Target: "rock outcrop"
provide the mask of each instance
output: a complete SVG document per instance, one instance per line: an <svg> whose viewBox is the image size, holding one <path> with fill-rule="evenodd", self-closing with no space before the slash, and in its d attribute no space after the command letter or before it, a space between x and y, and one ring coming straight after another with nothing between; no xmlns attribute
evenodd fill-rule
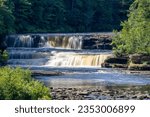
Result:
<svg viewBox="0 0 150 117"><path fill-rule="evenodd" d="M132 54L134 55L130 55L129 57L113 57L115 56L108 57L102 65L102 67L113 68L125 68L131 70L139 70L150 71L150 56L148 55L136 54Z"/></svg>
<svg viewBox="0 0 150 117"><path fill-rule="evenodd" d="M95 36L86 37L83 39L82 48L83 49L99 49L108 50L112 50L112 45L111 44L112 40L112 36L106 35L100 35L102 36L93 37Z"/></svg>
<svg viewBox="0 0 150 117"><path fill-rule="evenodd" d="M128 69L133 70L150 70L150 56L148 55L136 54L132 54L134 55L130 55L129 58L130 64L129 62Z"/></svg>
<svg viewBox="0 0 150 117"><path fill-rule="evenodd" d="M102 65L102 67L113 68L127 68L128 67L127 63L128 65L128 57L118 57L120 58L112 56L110 57L108 57Z"/></svg>

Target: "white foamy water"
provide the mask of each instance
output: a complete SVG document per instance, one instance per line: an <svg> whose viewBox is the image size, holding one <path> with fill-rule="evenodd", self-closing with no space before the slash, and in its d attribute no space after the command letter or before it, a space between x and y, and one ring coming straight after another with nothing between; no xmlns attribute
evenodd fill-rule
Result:
<svg viewBox="0 0 150 117"><path fill-rule="evenodd" d="M55 53L54 56L52 56L50 57L48 62L44 65L49 66L57 66L70 67L68 66L73 67L88 67L93 66L97 67L97 66L101 67L102 63L104 63L105 60L110 56L112 55L110 54L102 54L104 53L98 54L82 54L72 53L74 52L70 53L66 53L62 52L60 53Z"/></svg>
<svg viewBox="0 0 150 117"><path fill-rule="evenodd" d="M54 86L57 85L58 87L62 85L65 87L66 86L83 85L83 86L87 84L87 85L92 84L92 85L111 84L117 84L121 85L124 84L131 85L129 84L139 85L143 85L150 84L150 76L140 75L136 75L123 73L118 70L116 73L113 69L101 68L102 63L110 56L112 55L112 51L104 51L97 49L86 50L82 49L82 41L84 34L80 35L69 35L66 34L62 35L53 35L49 36L43 35L36 37L32 35L15 35L7 40L8 46L9 46L8 51L10 54L10 58L7 63L11 66L20 66L24 68L28 68L32 70L58 71L61 72L65 73L65 75L59 76L46 76L48 77L42 76L36 77L37 79Z"/></svg>

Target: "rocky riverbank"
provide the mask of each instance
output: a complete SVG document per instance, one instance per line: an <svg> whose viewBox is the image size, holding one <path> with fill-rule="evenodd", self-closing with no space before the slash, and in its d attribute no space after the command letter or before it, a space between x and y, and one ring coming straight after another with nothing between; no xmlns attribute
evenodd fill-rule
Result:
<svg viewBox="0 0 150 117"><path fill-rule="evenodd" d="M104 86L100 87L95 87L91 88L87 87L81 88L51 88L51 95L53 100L150 100L150 86Z"/></svg>

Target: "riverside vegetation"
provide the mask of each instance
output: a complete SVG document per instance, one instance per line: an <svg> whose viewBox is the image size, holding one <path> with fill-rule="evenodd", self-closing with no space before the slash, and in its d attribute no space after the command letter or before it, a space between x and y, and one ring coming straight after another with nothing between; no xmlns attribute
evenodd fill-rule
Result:
<svg viewBox="0 0 150 117"><path fill-rule="evenodd" d="M51 99L49 91L49 89L43 85L43 84L38 81L33 80L31 76L31 72L28 70L24 70L20 68L15 68L3 67L1 68L0 69L0 99L3 100L29 100L46 99Z"/></svg>
<svg viewBox="0 0 150 117"><path fill-rule="evenodd" d="M106 60L105 66L121 67L125 68L128 67L129 69L138 70L150 70L150 0L134 0L133 4L130 7L129 11L128 20L123 22L121 24L123 28L122 29L119 33L115 31L116 35L115 35L112 43L113 47L113 51L116 56L116 57ZM117 62L114 61L117 60ZM107 63L108 61L108 65Z"/></svg>
<svg viewBox="0 0 150 117"><path fill-rule="evenodd" d="M114 49L115 54L118 56L122 56L132 54L139 54L150 55L150 0L135 0L133 4L131 6L129 10L128 20L123 22L122 24L123 28L120 33L116 35L113 41Z"/></svg>

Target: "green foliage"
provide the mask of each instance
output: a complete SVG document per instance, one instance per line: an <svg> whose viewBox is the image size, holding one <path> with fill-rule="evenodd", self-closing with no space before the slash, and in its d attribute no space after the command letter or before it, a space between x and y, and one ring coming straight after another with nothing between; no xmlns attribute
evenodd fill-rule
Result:
<svg viewBox="0 0 150 117"><path fill-rule="evenodd" d="M3 35L5 35L9 33L9 34L14 32L14 16L12 15L12 11L4 4L5 2L5 0L1 0L0 3L0 36Z"/></svg>
<svg viewBox="0 0 150 117"><path fill-rule="evenodd" d="M128 16L129 17L128 20L122 23L123 28L120 33L116 34L116 35L113 41L114 49L115 54L118 55L131 54L135 53L144 54L150 54L150 1L148 0L135 0L133 4L131 6L129 12L130 10L130 12Z"/></svg>
<svg viewBox="0 0 150 117"><path fill-rule="evenodd" d="M39 82L32 79L31 76L31 72L28 70L24 70L20 68L16 68L2 67L4 68L0 68L0 99L11 100L21 100L19 99L25 100L29 100L46 99L50 99L49 89L44 86L44 85Z"/></svg>
<svg viewBox="0 0 150 117"><path fill-rule="evenodd" d="M9 58L8 53L6 50L2 53L0 49L0 63L6 62L8 59Z"/></svg>
<svg viewBox="0 0 150 117"><path fill-rule="evenodd" d="M30 4L29 0L13 0L13 7L12 5L13 9L13 14L16 19L15 20L15 29L18 33L25 32L29 32L31 27L30 22L31 8L31 2Z"/></svg>
<svg viewBox="0 0 150 117"><path fill-rule="evenodd" d="M120 29L119 25L121 20L125 20L127 18L126 16L127 10L132 1L133 0L1 0L0 3L0 35L6 35L12 33L19 33L46 32L92 32L107 31L111 31L114 29Z"/></svg>

